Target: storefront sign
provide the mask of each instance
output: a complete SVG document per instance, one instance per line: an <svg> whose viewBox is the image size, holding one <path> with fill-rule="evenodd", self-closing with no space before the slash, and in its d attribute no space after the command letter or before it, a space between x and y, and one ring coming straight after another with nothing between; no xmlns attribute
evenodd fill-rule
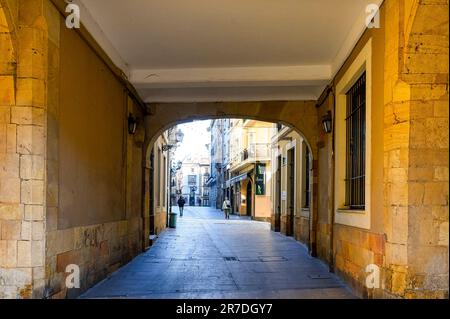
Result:
<svg viewBox="0 0 450 319"><path fill-rule="evenodd" d="M265 195L265 177L266 165L262 163L257 163L256 166L255 178L255 182L256 190L255 195Z"/></svg>

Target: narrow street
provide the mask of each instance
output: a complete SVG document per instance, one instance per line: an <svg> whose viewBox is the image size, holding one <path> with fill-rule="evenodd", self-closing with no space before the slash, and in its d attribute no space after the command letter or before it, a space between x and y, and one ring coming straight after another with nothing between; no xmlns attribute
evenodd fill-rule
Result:
<svg viewBox="0 0 450 319"><path fill-rule="evenodd" d="M181 298L185 299L206 298L247 298L251 299L262 298L355 298L340 280L328 271L327 267L318 260L309 256L305 247L293 239L270 231L270 224L253 221L233 215L230 220L224 220L222 211L204 207L186 207L183 218L178 217L177 228L164 231L150 249L86 292L81 298Z"/></svg>

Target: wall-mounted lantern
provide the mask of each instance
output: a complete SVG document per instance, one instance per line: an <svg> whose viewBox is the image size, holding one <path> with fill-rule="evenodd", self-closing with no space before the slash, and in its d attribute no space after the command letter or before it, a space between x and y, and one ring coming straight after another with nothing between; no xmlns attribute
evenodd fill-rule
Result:
<svg viewBox="0 0 450 319"><path fill-rule="evenodd" d="M132 135L134 135L136 133L137 125L137 119L130 113L128 117L128 133Z"/></svg>
<svg viewBox="0 0 450 319"><path fill-rule="evenodd" d="M176 143L180 143L182 142L184 137L184 134L179 128L175 134L175 139Z"/></svg>
<svg viewBox="0 0 450 319"><path fill-rule="evenodd" d="M328 111L326 115L322 117L322 123L323 129L325 132L326 133L330 133L332 130L332 118L331 111Z"/></svg>

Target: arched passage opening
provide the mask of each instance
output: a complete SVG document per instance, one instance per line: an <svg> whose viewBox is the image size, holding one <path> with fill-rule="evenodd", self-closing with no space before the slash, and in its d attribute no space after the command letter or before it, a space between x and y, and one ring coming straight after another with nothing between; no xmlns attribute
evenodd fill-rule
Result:
<svg viewBox="0 0 450 319"><path fill-rule="evenodd" d="M253 184L251 180L247 182L246 191L246 214L247 216L251 216L252 215L253 197Z"/></svg>
<svg viewBox="0 0 450 319"><path fill-rule="evenodd" d="M0 35L1 33L0 42L0 76L14 76L16 73L16 66L17 62L16 59L15 40L15 36L14 25L10 10L6 4L6 0L0 0Z"/></svg>
<svg viewBox="0 0 450 319"><path fill-rule="evenodd" d="M16 61L15 38L14 25L8 8L5 1L1 0L0 3L0 84L0 102L3 107L9 107L15 104L15 82L17 59ZM2 120L2 124L6 124L6 117L4 122ZM7 110L2 110L4 114Z"/></svg>
<svg viewBox="0 0 450 319"><path fill-rule="evenodd" d="M313 164L317 159L318 122L315 101L283 102L196 103L149 104L149 114L145 117L146 139L144 146L145 157L144 181L153 185L151 179L155 177L155 166L149 164L154 162L155 150L153 146L161 134L174 126L194 121L205 120L232 119L240 119L260 121L275 123L282 127L291 128L293 133L298 135L302 142L295 145L290 136L283 136L285 151L275 150L282 160L278 165L275 157L271 172L275 177L277 168L286 175L288 157L286 148L290 148L290 164L294 166L294 161L301 163L302 151L311 154L311 163L299 167L307 167L310 174L306 180L300 176L305 172L301 172L295 178L299 180L308 181L308 187L291 184L291 191L278 189L279 197L284 203L278 210L275 200L271 200L272 216L266 220L272 222L272 230L279 231L288 235L293 235L294 224L298 223L297 228L307 229L307 233L296 237L307 238L305 242L308 246L310 252L313 257L316 253L315 225L317 218L317 180L313 177L318 175L317 166ZM243 211L242 203L245 203L245 215L251 215L256 205L254 197L258 192L256 182L254 180L245 182L245 190L239 183L241 191L237 193L235 184L224 190L224 196L229 196L235 207L233 211ZM144 236L153 232L154 218L152 214L154 202L154 194L150 188L143 187L149 191L144 194L144 210L143 215L144 225L148 225L147 231L144 226ZM294 189L300 193L308 191L311 196L308 207L301 207L302 203L299 203L299 209L289 208L285 202L288 198L293 204L292 193ZM275 178L273 178L271 187L276 190ZM301 222L305 223L305 219L309 224L300 226ZM293 171L290 177L294 181ZM281 215L281 208L286 212ZM252 208L248 209L248 204L252 205ZM250 193L251 199L246 198ZM283 179L289 177L284 175ZM291 197L287 198L289 192ZM278 222L281 227L276 226ZM240 196L238 201L236 196Z"/></svg>

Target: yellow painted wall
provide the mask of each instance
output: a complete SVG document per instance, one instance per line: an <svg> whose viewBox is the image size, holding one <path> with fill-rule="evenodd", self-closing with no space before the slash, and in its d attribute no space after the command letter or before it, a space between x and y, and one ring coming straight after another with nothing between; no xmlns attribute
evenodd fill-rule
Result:
<svg viewBox="0 0 450 319"><path fill-rule="evenodd" d="M142 170L143 166L144 122L142 109L128 93L124 84L77 31L66 29L63 18L50 1L44 0L48 21L52 31L49 35L48 58L48 82L47 143L46 230L45 280L34 288L39 296L46 289L50 298L75 297L88 288L127 262L141 251L146 237L143 227ZM64 281L67 264L78 264L81 274L81 290L67 290ZM127 119L130 112L140 124L134 136L128 133Z"/></svg>
<svg viewBox="0 0 450 319"><path fill-rule="evenodd" d="M167 145L167 140L164 135L160 135L156 141L153 147L155 159L154 162L154 175L153 188L149 190L154 193L154 205L153 209L154 213L154 233L157 235L162 232L165 228L167 223L167 214L168 210L167 203L167 191L163 191L166 189L167 190L168 183L168 179L167 175L168 169L167 152L163 152L162 149L163 145ZM164 158L166 163L166 167L164 167ZM158 166L159 168L159 174L158 171ZM159 197L159 203L158 200L158 195Z"/></svg>
<svg viewBox="0 0 450 319"><path fill-rule="evenodd" d="M384 244L384 231L383 222L384 218L383 201L384 197L383 188L383 162L384 82L385 27L384 10L381 10L380 18L381 28L366 30L349 57L334 79L334 85L337 84L369 40L372 40L372 94L371 107L372 111L370 139L372 144L371 153L371 184L370 229L364 229L335 223L333 233L331 233L331 221L336 209L332 200L334 191L330 186L333 182L331 156L333 139L330 134L321 133L319 155L317 164L320 168L319 175L317 241L317 248L318 256L327 262L334 261L335 271L344 278L356 292L366 296L367 292L363 286L366 278L365 267L370 264L375 264L382 267L385 253ZM327 110L333 111L334 96L330 95L319 111L319 117L324 116ZM333 241L331 244L331 235L333 235ZM334 143L342 143L341 140ZM329 247L333 249L332 254Z"/></svg>
<svg viewBox="0 0 450 319"><path fill-rule="evenodd" d="M124 187L125 177L125 148L127 108L127 98L122 86L108 68L86 44L77 33L61 24L60 33L60 99L58 125L59 129L59 161L60 165L59 176L60 187L59 192L59 202L60 212L58 220L59 229L124 219L125 215L124 203L125 199Z"/></svg>

